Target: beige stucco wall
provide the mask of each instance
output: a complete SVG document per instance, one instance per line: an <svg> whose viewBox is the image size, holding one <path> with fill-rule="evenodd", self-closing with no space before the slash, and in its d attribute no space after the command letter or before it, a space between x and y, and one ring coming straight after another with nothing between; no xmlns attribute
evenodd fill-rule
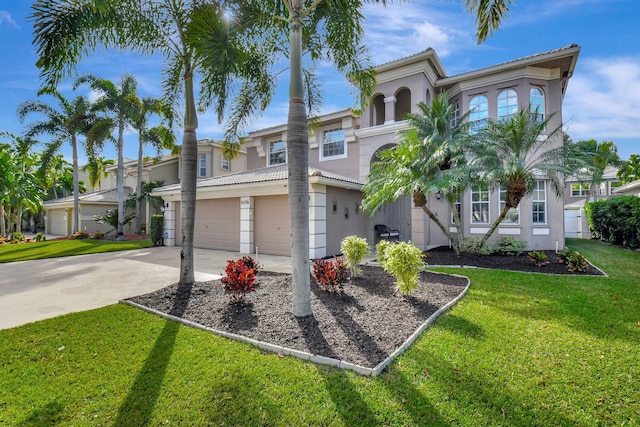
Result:
<svg viewBox="0 0 640 427"><path fill-rule="evenodd" d="M327 256L335 255L340 253L340 245L345 236L355 235L366 238L370 246L373 247L373 241L371 240L369 230L371 221L364 212L360 210L362 196L360 191L343 189L334 187L327 187L326 228ZM337 207L334 212L334 205Z"/></svg>

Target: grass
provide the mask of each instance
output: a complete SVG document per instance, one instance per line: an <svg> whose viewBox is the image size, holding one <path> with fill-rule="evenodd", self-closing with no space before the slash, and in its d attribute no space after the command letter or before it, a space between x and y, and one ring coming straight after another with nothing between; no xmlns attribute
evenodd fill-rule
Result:
<svg viewBox="0 0 640 427"><path fill-rule="evenodd" d="M0 263L70 256L118 251L144 248L152 246L151 239L146 239L126 241L93 240L85 239L71 239L69 240L59 240L0 245Z"/></svg>
<svg viewBox="0 0 640 427"><path fill-rule="evenodd" d="M582 252L611 277L571 277L472 269L438 269L468 275L473 282L469 294L431 328L380 377L372 378L262 352L254 347L221 338L121 305L63 316L0 332L0 425L23 426L57 425L64 426L196 425L271 426L311 425L326 426L602 426L640 425L640 255L594 242L571 240L569 246Z"/></svg>

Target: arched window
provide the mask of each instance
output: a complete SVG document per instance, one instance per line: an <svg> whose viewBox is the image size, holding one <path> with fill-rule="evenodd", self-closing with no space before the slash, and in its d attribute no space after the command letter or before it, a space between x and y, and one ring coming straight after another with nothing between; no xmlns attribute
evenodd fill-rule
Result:
<svg viewBox="0 0 640 427"><path fill-rule="evenodd" d="M385 120L385 108L384 95L381 94L374 97L372 104L372 110L371 108L372 115L372 119L371 121L373 125L380 125L384 124Z"/></svg>
<svg viewBox="0 0 640 427"><path fill-rule="evenodd" d="M497 117L498 121L508 120L510 118L517 112L518 106L517 92L513 89L507 89L500 92L498 96L498 100Z"/></svg>
<svg viewBox="0 0 640 427"><path fill-rule="evenodd" d="M405 115L411 112L411 93L409 89L404 88L399 91L396 95L395 110L395 115L394 119L396 122L400 121L405 120Z"/></svg>
<svg viewBox="0 0 640 427"><path fill-rule="evenodd" d="M540 88L535 87L530 90L530 109L532 120L535 120L536 122L540 122L544 121L545 115L545 109L544 94Z"/></svg>
<svg viewBox="0 0 640 427"><path fill-rule="evenodd" d="M470 132L475 133L481 129L486 128L487 124L488 114L488 98L484 95L477 95L473 96L469 102L469 114Z"/></svg>

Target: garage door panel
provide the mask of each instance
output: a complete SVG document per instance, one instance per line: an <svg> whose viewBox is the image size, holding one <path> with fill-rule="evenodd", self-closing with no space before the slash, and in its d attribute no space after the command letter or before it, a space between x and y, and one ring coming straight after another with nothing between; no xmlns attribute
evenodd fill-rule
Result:
<svg viewBox="0 0 640 427"><path fill-rule="evenodd" d="M288 195L256 197L254 201L254 237L255 245L258 249L260 253L278 255L290 256L291 250L291 242L290 238L291 230L289 212Z"/></svg>
<svg viewBox="0 0 640 427"><path fill-rule="evenodd" d="M238 252L240 244L240 205L238 197L229 199L197 200L194 237L194 246L200 248L216 249L234 251Z"/></svg>

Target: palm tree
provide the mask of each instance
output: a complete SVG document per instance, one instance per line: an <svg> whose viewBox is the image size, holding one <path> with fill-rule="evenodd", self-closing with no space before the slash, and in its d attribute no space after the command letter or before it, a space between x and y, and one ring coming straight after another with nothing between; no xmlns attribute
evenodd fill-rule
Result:
<svg viewBox="0 0 640 427"><path fill-rule="evenodd" d="M419 103L420 114L408 114L407 119L411 125L411 129L400 134L400 143L395 147L385 150L378 154L380 161L373 163L364 188L363 209L371 214L375 213L385 205L403 196L412 196L415 206L420 207L441 230L451 243L453 249L458 255L463 237L463 232L456 204L470 184L470 178L463 149L468 136L466 116L454 121L455 104L449 103L447 92L443 92L434 99L430 105ZM437 195L444 196L450 207L457 230L457 238L453 237L446 226L427 204L427 195Z"/></svg>
<svg viewBox="0 0 640 427"><path fill-rule="evenodd" d="M5 206L8 206L9 198L11 189L15 187L15 168L8 144L0 144L0 236L7 237L7 230L6 211Z"/></svg>
<svg viewBox="0 0 640 427"><path fill-rule="evenodd" d="M136 233L140 235L142 226L141 215L141 208L143 189L142 172L144 159L143 154L143 147L146 142L150 142L155 147L158 152L163 149L172 149L175 142L175 136L171 128L172 112L169 104L160 99L156 99L151 97L146 97L140 100L136 95L130 98L133 105L133 109L131 115L131 124L138 133L138 142L137 182L136 193L139 195L136 198ZM169 124L165 126L161 124L150 128L148 126L148 120L152 114L157 114L162 120L168 120Z"/></svg>
<svg viewBox="0 0 640 427"><path fill-rule="evenodd" d="M110 129L117 128L118 136L116 141L117 157L117 177L119 226L117 232L118 236L123 233L124 215L124 133L128 124L131 123L135 108L132 99L137 93L137 82L133 76L126 73L121 76L119 87L109 80L89 75L81 77L75 81L74 88L76 89L83 84L88 84L92 90L101 94L92 106L93 111L114 115L104 120L104 127Z"/></svg>
<svg viewBox="0 0 640 427"><path fill-rule="evenodd" d="M45 87L53 87L64 77L71 75L83 57L98 47L133 50L145 54L160 54L164 60L164 99L170 101L176 110L182 100L183 136L181 152L182 167L181 184L181 224L182 232L180 273L179 284L194 283L193 237L194 233L197 170L197 145L196 130L198 125L194 86L194 78L200 76L200 107L205 110L215 99L219 120L224 112L228 95L230 76L247 69L247 75L256 74L256 62L248 60L241 46L234 41L239 35L239 29L224 18L222 7L196 0L114 0L107 2L99 0L37 0L32 7L34 11L30 18L34 21L34 43L39 58L37 62ZM205 18L200 21L210 33L217 35L215 49L218 53L213 57L196 55L186 38L195 17ZM262 97L262 92L256 92L254 96Z"/></svg>
<svg viewBox="0 0 640 427"><path fill-rule="evenodd" d="M519 111L507 120L495 121L490 119L487 128L480 131L473 144L469 144L470 154L469 164L477 174L478 182L501 185L506 188L505 206L481 241L480 247L483 246L512 208L516 208L524 197L534 191L538 177L542 175L549 180L558 198L563 195L563 178L572 174L585 164L572 145L563 144L561 134L561 125L551 130L550 121L556 114L552 114L542 121L535 120L534 113L528 107Z"/></svg>
<svg viewBox="0 0 640 427"><path fill-rule="evenodd" d="M101 181L104 176L104 178L108 177L108 173L107 168L114 165L115 161L111 159L107 159L102 156L91 156L88 160L87 164L82 167L83 172L89 173L88 174L89 185L94 189L97 187L99 191L101 188Z"/></svg>
<svg viewBox="0 0 640 427"><path fill-rule="evenodd" d="M589 197L596 201L598 194L597 190L602 182L605 170L609 166L620 166L622 163L618 155L615 143L611 141L604 141L600 144L594 139L578 141L575 148L584 155L587 166L583 172L579 177L582 180L590 181L590 186Z"/></svg>
<svg viewBox="0 0 640 427"><path fill-rule="evenodd" d="M18 108L18 114L21 121L30 113L38 113L44 115L45 119L28 125L26 134L29 138L41 134L48 134L53 136L53 140L48 143L42 156L42 169L47 170L51 161L64 143L68 142L72 149L74 210L73 232L77 232L79 225L79 204L78 197L79 193L78 162L78 139L81 135L85 136L84 143L85 149L91 153L91 145L102 140L102 135L90 132L96 120L91 110L91 104L86 98L79 96L70 101L66 100L56 89L42 91L38 94L48 94L57 99L59 106L58 110L39 100L29 100L20 104Z"/></svg>
<svg viewBox="0 0 640 427"><path fill-rule="evenodd" d="M618 172L617 176L623 184L636 180L640 179L640 154L631 154L628 160L623 162L621 167Z"/></svg>

